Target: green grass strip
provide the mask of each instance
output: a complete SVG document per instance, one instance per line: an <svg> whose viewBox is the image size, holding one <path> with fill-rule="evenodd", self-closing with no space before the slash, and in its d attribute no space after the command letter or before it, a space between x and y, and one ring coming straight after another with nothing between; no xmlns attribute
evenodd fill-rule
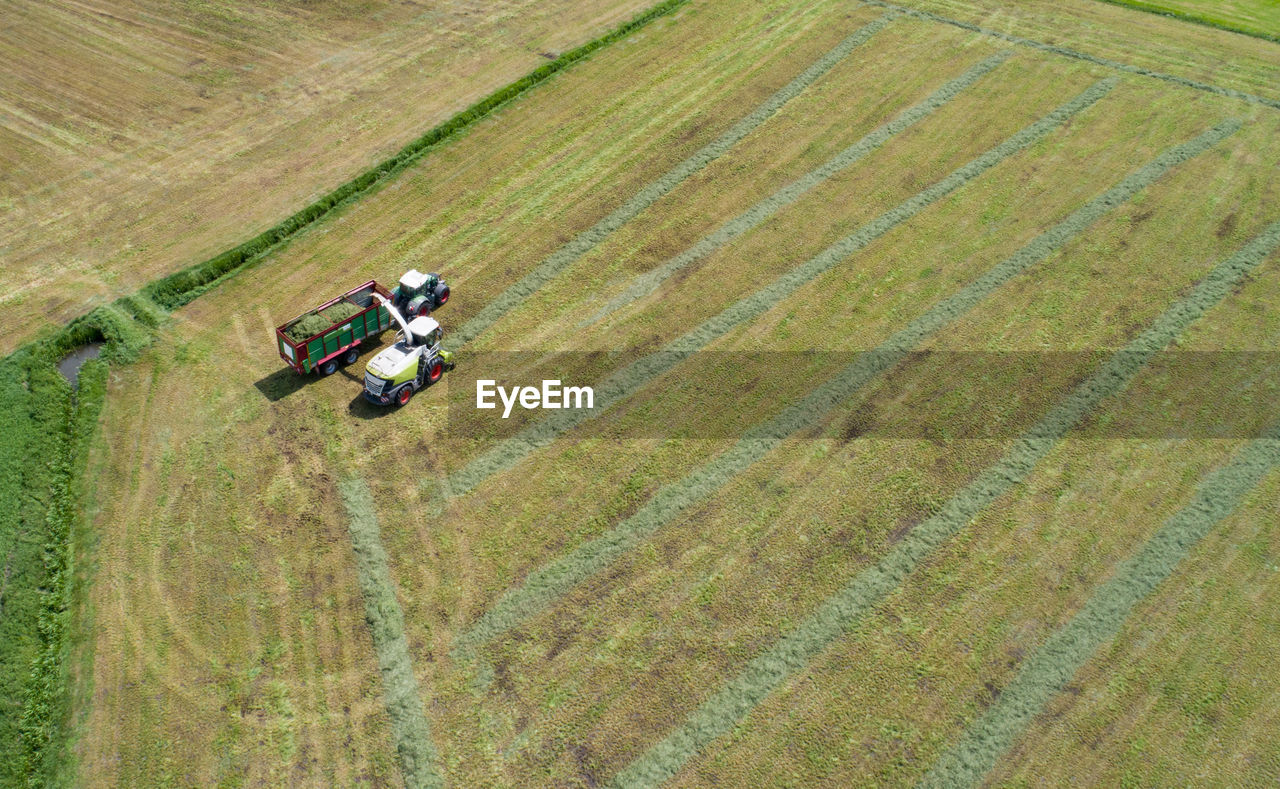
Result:
<svg viewBox="0 0 1280 789"><path fill-rule="evenodd" d="M1099 82L982 155L885 213L750 295L742 299L654 353L640 359L611 376L596 388L596 407L591 410L564 410L528 427L478 457L443 481L443 493L447 496L461 496L492 475L513 466L529 453L554 441L560 434L602 413L727 332L757 316L941 198L1052 132L1073 116L1098 101L1114 87L1114 77Z"/></svg>
<svg viewBox="0 0 1280 789"><path fill-rule="evenodd" d="M1258 29L1242 26L1226 21L1172 7L1164 4L1143 2L1139 0L1097 0L1102 2L1131 9L1240 34L1273 42L1280 43L1280 36Z"/></svg>
<svg viewBox="0 0 1280 789"><path fill-rule="evenodd" d="M1013 53L1005 51L983 60L960 76L948 82L921 102L911 107L889 122L880 126L818 167L757 203L743 213L727 222L688 249L652 270L637 276L629 287L580 326L591 325L624 306L651 293L675 273L690 266L753 229L774 214L792 204L809 191L879 148L892 137L927 117L1004 62Z"/></svg>
<svg viewBox="0 0 1280 789"><path fill-rule="evenodd" d="M368 622L380 669L385 700L403 776L407 787L442 787L444 782L437 766L438 756L432 742L404 630L403 615L388 568L387 557L383 548L372 495L364 481L350 477L339 484L339 490L350 519L349 531L356 559L358 574Z"/></svg>
<svg viewBox="0 0 1280 789"><path fill-rule="evenodd" d="M599 49L631 35L638 29L659 18L671 14L689 0L664 0L602 36L566 52L515 81L501 88L412 141L393 156L379 163L255 237L210 259L154 281L143 288L141 294L165 309L171 310L190 302L222 279L249 264L340 207L357 200L376 186L409 167L435 146L457 135L516 98Z"/></svg>
<svg viewBox="0 0 1280 789"><path fill-rule="evenodd" d="M516 283L509 287L453 333L452 344L459 347L473 339L551 280L561 271L595 247L610 235L688 178L722 155L835 66L855 49L889 24L898 12L891 11L851 34L720 136L652 182L621 206L554 252Z"/></svg>
<svg viewBox="0 0 1280 789"><path fill-rule="evenodd" d="M1114 637L1136 606L1176 569L1195 545L1222 519L1232 512L1244 496L1280 462L1280 429L1274 427L1268 434L1247 444L1228 465L1208 475L1186 507L1175 513L1137 553L1119 565L1110 579L1100 587L1071 621L1053 634L1030 656L998 698L967 730L959 742L937 761L921 785L943 787L976 785L1050 701L1057 694L1102 644ZM1197 291L1198 302L1186 307L1189 318L1215 302L1280 246L1280 222L1274 225L1221 266Z"/></svg>
<svg viewBox="0 0 1280 789"><path fill-rule="evenodd" d="M937 304L870 351L862 354L835 376L768 421L750 430L733 448L660 490L652 499L614 529L583 544L566 556L530 574L522 585L507 592L457 642L461 649L473 649L541 612L578 583L599 572L692 505L710 496L733 476L757 462L790 435L819 422L829 412L881 373L902 361L919 343L961 318L1008 281L1045 258L1178 165L1212 146L1236 128L1227 123L1165 152L1065 218L961 290Z"/></svg>
<svg viewBox="0 0 1280 789"><path fill-rule="evenodd" d="M1121 391L1146 362L1216 303L1264 256L1258 254L1250 266L1239 254L1215 268L1188 296L1171 306L1153 324L1056 405L997 461L943 505L939 512L912 530L882 559L825 600L809 617L748 663L743 672L701 705L685 722L623 770L613 781L619 787L656 787L675 775L686 762L717 738L729 732L763 700L789 678L805 669L812 660L904 581L926 557L964 527L995 500L1025 479L1044 456L1104 398ZM1199 139L1203 150L1234 131L1240 124L1229 121Z"/></svg>
<svg viewBox="0 0 1280 789"><path fill-rule="evenodd" d="M1226 88L1085 53L1068 48L1018 36L943 16L932 12L904 7L881 0L861 0L864 4L897 11L914 17L931 20L1002 40L1020 46L1032 48L1070 58L1089 62L1115 70L1155 79L1196 90L1233 98L1280 110L1280 100L1263 97L1230 88Z"/></svg>

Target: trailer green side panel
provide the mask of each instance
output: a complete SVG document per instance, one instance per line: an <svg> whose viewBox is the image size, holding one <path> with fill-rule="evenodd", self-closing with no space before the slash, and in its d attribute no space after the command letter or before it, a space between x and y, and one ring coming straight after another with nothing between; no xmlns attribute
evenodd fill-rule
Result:
<svg viewBox="0 0 1280 789"><path fill-rule="evenodd" d="M327 355L336 352L340 346L339 337L340 332L334 331L323 336L324 354Z"/></svg>
<svg viewBox="0 0 1280 789"><path fill-rule="evenodd" d="M323 355L323 344L321 338L315 338L307 346L307 358L313 362Z"/></svg>

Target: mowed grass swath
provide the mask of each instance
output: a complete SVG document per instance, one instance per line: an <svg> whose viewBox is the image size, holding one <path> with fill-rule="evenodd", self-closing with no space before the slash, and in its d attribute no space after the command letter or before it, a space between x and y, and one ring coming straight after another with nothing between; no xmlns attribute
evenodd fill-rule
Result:
<svg viewBox="0 0 1280 789"><path fill-rule="evenodd" d="M598 785L664 777L687 785L918 780L1019 668L1021 660L1071 616L1231 452L1213 442L1074 441L1068 428L1096 408L1125 423L1126 390L1072 401L1077 386L1277 217L1280 201L1271 172L1280 125L1265 76L1277 70L1250 42L1229 69L1203 71L1231 34L1143 15L1169 34L1148 48L1125 9L1035 3L993 37L982 5L918 2L935 17L868 4L696 1L562 71L215 283L200 282L136 362L111 369L101 437L87 459L98 534L90 648L76 653L93 689L76 695L78 780L84 784L249 783L512 785ZM524 351L534 376L546 351L584 351L582 373L616 376L608 410L519 442L450 434L445 392L430 390L403 410L373 410L359 399L358 369L315 381L282 373L269 336L279 321L332 295L334 280L386 278L410 267L444 272L458 295L440 316L466 364L486 351ZM1015 368L964 381L994 420L1041 419L1061 402L1079 405L1042 446L921 552L908 549L980 476L1023 447L1004 438L923 441L864 437L904 416L903 397L933 397L947 419L955 397L937 384L961 375L909 350L1103 349L1021 396ZM862 605L854 623L824 630L795 661L672 752L660 743L856 578L906 552L912 563ZM770 390L696 352L859 351L885 350L851 371L819 353ZM1033 724L1013 752L1042 759L994 766L1051 775L1082 746ZM1220 321L1220 347L1247 345L1262 330L1230 297L1200 319ZM625 532L621 550L545 588L539 575ZM759 430L759 446L728 439L609 439L610 434L697 435L698 427ZM742 393L725 413L686 413L701 386ZM1160 380L1123 368L1148 403ZM552 590L528 608L508 604L533 587ZM1234 731L1257 730L1259 712L1229 718ZM1170 640L1205 622L1168 620ZM1164 776L1189 781L1186 762L1169 761ZM1256 286L1254 303L1267 312L1275 293Z"/></svg>
<svg viewBox="0 0 1280 789"><path fill-rule="evenodd" d="M588 606L587 600L598 600L602 590L597 586L583 595L573 597L566 608L565 615L544 624L540 624L533 629L533 633L544 632L565 632L566 618L577 619L582 606ZM655 668L655 672L648 681L639 683L639 686L650 690L656 685L660 687L669 682L684 682L688 677L676 671L677 679L670 679L673 655L654 656L652 663ZM504 654L503 662L516 662L516 654L521 656L521 665L511 665L510 673L522 675L527 667L522 664L524 659L537 662L541 650L529 644L526 636L516 640L512 646L519 645L518 651ZM633 606L636 601L634 590L619 590L617 594L620 605L627 611L646 611L658 607L662 601L652 599L647 601L650 605ZM656 702L655 711L663 710L657 714L663 714L684 695L680 692L674 692L669 695L664 693L661 702ZM699 530L696 537L690 537L692 544L697 545L703 540L716 539L709 536L731 528L731 523L722 524L721 529ZM743 595L751 598L754 605L758 605L760 600L759 592L751 592L750 589L758 589L763 579L757 578L753 582L739 590ZM660 566L664 561L661 557L672 556L669 550L661 549L650 559L638 559L641 563L646 565L655 560ZM732 560L712 571L712 576L718 576L722 573L736 574L726 568L740 566ZM795 584L786 584L775 580L771 582L765 582L766 587L771 587L776 584L782 589L788 590L802 588ZM740 613L729 613L734 607L730 604L727 609L721 609L721 614L715 621L725 621L721 618L726 615L735 620L740 617ZM623 704L620 710L627 710L627 722L634 726L637 711ZM596 661L606 659L601 654L595 654L592 659L587 659L585 665L596 665ZM634 676L628 676L622 681L628 689L633 688ZM746 561L744 556L740 560L742 567L751 567L760 561ZM708 654L698 654L697 658L701 661L709 660L715 652ZM625 729L621 728L612 732L614 736L623 737ZM557 654L565 648L558 641L554 650ZM892 495L887 491L877 491L879 497ZM714 643L714 636L708 632L707 639L708 643ZM726 582L721 578L716 586L722 588ZM791 594L786 591L780 591L780 595L785 598ZM644 614L639 614L641 621L648 621ZM1001 323L1008 320L1006 314L1001 316ZM672 538L677 545L683 541L678 538ZM686 688L682 692L686 694L695 691ZM628 620L637 615L622 615ZM632 673L620 666L626 675ZM659 588L667 588L658 580ZM803 509L797 509L792 512L803 512ZM740 516L745 510L737 510ZM691 577L697 577L697 573L692 573ZM844 492L847 496L849 491L845 488ZM812 579L805 582L812 585ZM628 599L631 603L622 603ZM606 615L604 622L609 621ZM669 621L664 617L661 621ZM543 644L544 649L549 645ZM824 485L819 489L826 489Z"/></svg>

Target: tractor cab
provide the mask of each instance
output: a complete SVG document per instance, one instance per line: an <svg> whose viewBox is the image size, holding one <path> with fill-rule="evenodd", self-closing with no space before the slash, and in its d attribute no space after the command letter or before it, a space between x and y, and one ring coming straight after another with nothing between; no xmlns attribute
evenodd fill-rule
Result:
<svg viewBox="0 0 1280 789"><path fill-rule="evenodd" d="M442 329L435 319L423 315L412 319L408 324L409 336L403 339L411 347L423 346L430 351L438 348L442 337Z"/></svg>
<svg viewBox="0 0 1280 789"><path fill-rule="evenodd" d="M450 294L449 288L437 274L421 272L412 268L402 276L397 287L393 290L393 303L402 314L411 319L416 316L425 315L447 302Z"/></svg>

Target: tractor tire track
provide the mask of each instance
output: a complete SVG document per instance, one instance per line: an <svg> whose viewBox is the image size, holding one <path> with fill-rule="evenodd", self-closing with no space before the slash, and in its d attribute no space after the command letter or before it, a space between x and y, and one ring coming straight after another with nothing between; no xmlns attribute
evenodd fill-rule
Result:
<svg viewBox="0 0 1280 789"><path fill-rule="evenodd" d="M1016 153L1022 151L1101 99L1116 85L1115 77L1097 82L1077 96L932 185L896 206L750 295L743 298L659 350L628 365L596 387L596 407L591 410L564 410L528 427L473 460L443 481L442 492L447 498L463 495L491 476L512 467L528 454L551 443L562 433L602 413L649 382L736 327L760 315L810 281L829 270L916 214Z"/></svg>
<svg viewBox="0 0 1280 789"><path fill-rule="evenodd" d="M614 232L692 175L720 156L777 112L781 107L819 79L853 51L899 16L899 11L891 10L853 33L724 133L643 189L628 201L546 258L521 279L506 289L454 332L453 346L455 350L471 341L542 287L560 272L592 249Z"/></svg>
<svg viewBox="0 0 1280 789"><path fill-rule="evenodd" d="M1135 607L1176 569L1198 542L1229 514L1258 482L1280 464L1280 425L1245 445L1226 466L1207 475L1188 504L1172 516L1144 546L1118 566L1109 581L1102 585L1068 623L1053 634L1030 656L996 701L971 725L958 742L935 763L920 785L933 787L977 785L1056 693L1060 692L1103 643L1115 637ZM1210 293L1224 293L1280 246L1280 225L1278 221L1225 264L1205 299L1215 298Z"/></svg>
<svg viewBox="0 0 1280 789"><path fill-rule="evenodd" d="M382 544L372 496L364 480L350 477L339 484L339 490L350 519L349 528L368 625L378 660L387 712L390 719L398 758L405 783L411 789L444 787L444 782L438 767L438 754L432 741L405 635L403 616Z"/></svg>
<svg viewBox="0 0 1280 789"><path fill-rule="evenodd" d="M1262 251L1280 244L1279 224L1239 253L1216 267L1187 297L1173 304L1142 333L1058 403L1040 422L1017 439L1006 454L946 502L938 513L914 528L882 559L825 600L809 617L748 663L742 672L706 701L676 729L625 768L612 782L617 787L657 787L675 775L688 761L716 739L730 731L779 686L799 672L905 580L921 562L1003 494L1022 482L1070 429L1078 425L1104 398L1121 392L1149 360L1226 295L1266 255ZM1202 151L1239 128L1239 121L1227 121L1197 139Z"/></svg>
<svg viewBox="0 0 1280 789"><path fill-rule="evenodd" d="M455 649L471 650L543 611L570 589L600 571L679 515L682 511L713 494L732 477L757 462L789 436L819 422L827 414L880 374L902 361L921 342L960 319L1005 283L1045 258L1178 165L1212 147L1239 126L1227 122L1186 143L1171 148L1040 235L961 290L937 304L870 351L860 354L852 363L801 400L749 431L734 447L657 492L643 507L609 532L583 544L568 555L530 573L523 584L507 592L472 628L457 639Z"/></svg>
<svg viewBox="0 0 1280 789"><path fill-rule="evenodd" d="M579 329L592 325L624 306L651 293L675 273L696 263L754 228L779 211L795 202L806 193L879 148L891 138L928 116L992 71L1012 55L1012 51L1003 51L982 61L958 77L948 82L925 99L874 130L823 164L757 203L745 212L730 220L686 250L654 269L637 276L629 287L591 317L581 323Z"/></svg>

